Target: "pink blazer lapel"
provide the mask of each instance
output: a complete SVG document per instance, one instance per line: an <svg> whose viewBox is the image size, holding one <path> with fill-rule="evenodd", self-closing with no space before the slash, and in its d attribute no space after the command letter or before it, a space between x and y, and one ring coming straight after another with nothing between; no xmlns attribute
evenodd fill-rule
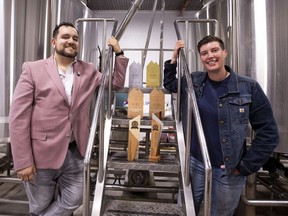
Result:
<svg viewBox="0 0 288 216"><path fill-rule="evenodd" d="M59 74L57 67L52 55L51 57L47 59L45 66L44 66L46 71L49 75L51 79L52 80L59 91L59 92L63 97L67 103L68 104L69 104L68 99L66 95L64 87L60 77Z"/></svg>
<svg viewBox="0 0 288 216"><path fill-rule="evenodd" d="M75 104L75 101L77 101L77 96L79 88L81 83L81 78L82 80L83 74L81 77L81 73L83 73L84 69L82 68L81 67L78 63L77 61L73 66L74 76L73 86L72 99L71 109L72 109L74 104Z"/></svg>

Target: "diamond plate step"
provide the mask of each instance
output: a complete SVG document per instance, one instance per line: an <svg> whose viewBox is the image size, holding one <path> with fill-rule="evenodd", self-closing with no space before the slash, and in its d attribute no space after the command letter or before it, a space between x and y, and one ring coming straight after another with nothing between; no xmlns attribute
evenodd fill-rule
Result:
<svg viewBox="0 0 288 216"><path fill-rule="evenodd" d="M169 203L165 203L145 202L121 200L106 200L104 204L104 208L105 212L104 212L103 216L153 216L182 216L184 215L181 211L177 204Z"/></svg>
<svg viewBox="0 0 288 216"><path fill-rule="evenodd" d="M136 161L131 161L131 162L127 160L127 153L125 153L119 152L112 155L109 159L107 165L108 168L110 168L128 170L130 169L139 170L162 171L178 173L180 170L180 164L176 157L173 155L161 155L161 157L160 162L157 163L149 162L147 156L139 154L139 159Z"/></svg>

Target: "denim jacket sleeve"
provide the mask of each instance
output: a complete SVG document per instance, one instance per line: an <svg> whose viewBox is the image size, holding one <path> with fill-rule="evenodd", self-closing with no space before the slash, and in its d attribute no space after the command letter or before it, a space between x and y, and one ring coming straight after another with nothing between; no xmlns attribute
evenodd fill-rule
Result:
<svg viewBox="0 0 288 216"><path fill-rule="evenodd" d="M261 167L269 158L279 142L279 138L278 129L275 121L270 103L268 99L257 81L252 83L250 83L251 87L251 91L252 101L250 106L249 117L250 123L255 135L253 139L250 147L238 165L237 168L242 175L248 175L258 171Z"/></svg>
<svg viewBox="0 0 288 216"><path fill-rule="evenodd" d="M176 70L177 64L170 64L171 60L167 60L164 64L164 80L163 84L166 89L174 93L176 93L178 88L178 78L177 80L176 75L177 71Z"/></svg>

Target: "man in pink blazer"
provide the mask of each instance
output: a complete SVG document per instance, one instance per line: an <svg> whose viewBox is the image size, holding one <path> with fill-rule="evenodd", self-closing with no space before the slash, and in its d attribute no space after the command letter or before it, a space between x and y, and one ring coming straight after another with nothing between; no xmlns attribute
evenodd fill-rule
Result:
<svg viewBox="0 0 288 216"><path fill-rule="evenodd" d="M9 116L9 127L14 165L18 177L23 181L29 201L29 210L31 215L60 216L69 215L82 204L83 176L83 158L85 154L89 133L89 114L91 101L94 93L100 83L101 73L91 64L76 59L79 48L78 33L73 24L63 22L55 27L51 43L56 52L49 58L33 62L27 62L23 64L22 73L15 90ZM108 45L112 47L116 55L113 79L113 89L123 88L128 60L123 54L117 40L112 36L108 41Z"/></svg>

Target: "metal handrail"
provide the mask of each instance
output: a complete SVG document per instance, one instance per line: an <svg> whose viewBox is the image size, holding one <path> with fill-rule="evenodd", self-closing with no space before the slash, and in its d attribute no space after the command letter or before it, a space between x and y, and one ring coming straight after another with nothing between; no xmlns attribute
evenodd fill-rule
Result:
<svg viewBox="0 0 288 216"><path fill-rule="evenodd" d="M134 2L132 2L132 4L122 22L119 27L115 36L118 40L121 38L126 28L131 20L134 16L137 11L140 7L143 1L144 0L134 0Z"/></svg>
<svg viewBox="0 0 288 216"><path fill-rule="evenodd" d="M163 55L163 45L164 39L163 41L164 33L164 25L163 16L165 8L165 0L162 0L161 5L161 10L162 16L160 22L160 44L159 48L160 46L159 59L159 65L164 65L163 62L164 64ZM160 76L161 84L160 86L164 85L163 84L163 67L160 67Z"/></svg>
<svg viewBox="0 0 288 216"><path fill-rule="evenodd" d="M93 115L91 127L86 151L84 159L84 171L83 194L83 215L89 215L90 190L90 166L92 153L95 137L98 121L99 112L103 105L104 91L107 81L109 72L109 68L107 64L102 64L102 76L100 86L98 92ZM77 26L79 22L103 22L103 41L105 41L106 35L106 28L107 22L114 22L112 33L112 36L115 32L117 27L118 22L115 18L81 18L76 20L75 26ZM112 49L110 48L107 53L108 57L106 59L106 55L101 55L101 61L103 62L111 57L112 53ZM105 50L105 46L103 42L103 50ZM100 159L98 163L102 162ZM110 75L111 73L111 68L110 69ZM108 84L111 85L111 83Z"/></svg>
<svg viewBox="0 0 288 216"><path fill-rule="evenodd" d="M145 48L143 49L142 50L142 63L141 61L142 67L142 71L144 70L144 66L145 66L148 49L152 31L153 25L155 19L158 0L155 0L153 8L153 15L150 21L149 27L145 44ZM160 45L159 60L159 65L163 65L163 43L164 25L163 18L161 18L160 25L160 42L159 47ZM165 8L165 0L162 0L161 3L161 11L163 15ZM160 67L160 79L162 83L162 81L163 68L161 67ZM162 86L162 85L163 84L159 85Z"/></svg>
<svg viewBox="0 0 288 216"><path fill-rule="evenodd" d="M132 4L126 15L123 20L116 32L115 37L118 41L121 38L126 28L131 20L134 16L136 12L140 7L143 1L144 0L135 0ZM107 118L110 119L112 114L111 105L112 92L112 88L110 84L108 94L108 109ZM109 81L111 84L112 80L112 74L110 74L109 77ZM112 65L112 59L110 62L110 65Z"/></svg>
<svg viewBox="0 0 288 216"><path fill-rule="evenodd" d="M192 105L193 100L193 96L190 90L187 93L187 103L188 101L187 108L187 115L186 128L187 128L185 136L186 136L186 141L185 156L185 175L184 173L185 178L184 181L186 185L188 185L190 181L190 150L191 146L189 145L191 142L191 135L190 130L191 132L191 127L192 121L187 120L190 119L192 119L192 112L193 112L192 108L193 104Z"/></svg>
<svg viewBox="0 0 288 216"><path fill-rule="evenodd" d="M198 137L201 149L202 156L205 169L205 178L204 215L210 215L211 203L212 176L212 172L210 160L208 152L204 133L201 120L197 103L196 97L188 64L184 50L180 49L179 53L181 58L181 66L180 71L183 66L184 72L184 76L187 82L187 94L188 100L187 119L191 119L193 113L194 118ZM192 121L187 120L186 141L186 145L185 172L185 183L187 184L189 182L190 150L190 142L191 136L190 134ZM217 24L218 24L217 20L213 19L181 19L177 19L174 23L175 28L178 40L181 40L181 35L177 24L180 22L185 22L186 26L186 33L188 29L187 25L190 22L201 23L208 23L210 22L215 23L216 29L216 33L218 31ZM180 121L180 99L181 83L179 80L178 84L177 105L176 116L176 120ZM178 70L178 78L181 79L181 75Z"/></svg>
<svg viewBox="0 0 288 216"><path fill-rule="evenodd" d="M112 50L110 46L106 55L102 55L101 59L102 63L103 73L100 86L97 97L95 105L89 137L86 151L84 161L84 172L83 195L83 215L85 216L89 215L90 203L90 166L93 146L98 122L99 110L103 110L102 114L103 114L102 118L103 122L100 120L100 124L104 123L104 110L102 101L104 97L104 89L108 79L109 84L108 95L108 109L107 118L111 118L112 77ZM118 23L116 19L86 18L82 18L75 21L77 26L78 22L95 21L103 21L105 28L107 21L114 21L113 31L112 35L115 35L115 38L119 40L124 32L125 29L137 10L140 6L144 0L135 0L130 9L128 13L121 24L116 33L115 32ZM104 171L104 145L103 138L99 144L99 168L97 177L103 181L104 177L103 175ZM103 125L100 125L100 133L103 133ZM109 74L108 69L105 68L109 65L110 67L110 72ZM105 38L106 33L104 28L103 38Z"/></svg>
<svg viewBox="0 0 288 216"><path fill-rule="evenodd" d="M151 36L152 29L156 13L156 11L158 0L155 0L153 8L153 15L150 21L148 32L145 45L145 49L143 51L142 66L142 71L143 71L146 60L147 53L147 49L148 49Z"/></svg>

